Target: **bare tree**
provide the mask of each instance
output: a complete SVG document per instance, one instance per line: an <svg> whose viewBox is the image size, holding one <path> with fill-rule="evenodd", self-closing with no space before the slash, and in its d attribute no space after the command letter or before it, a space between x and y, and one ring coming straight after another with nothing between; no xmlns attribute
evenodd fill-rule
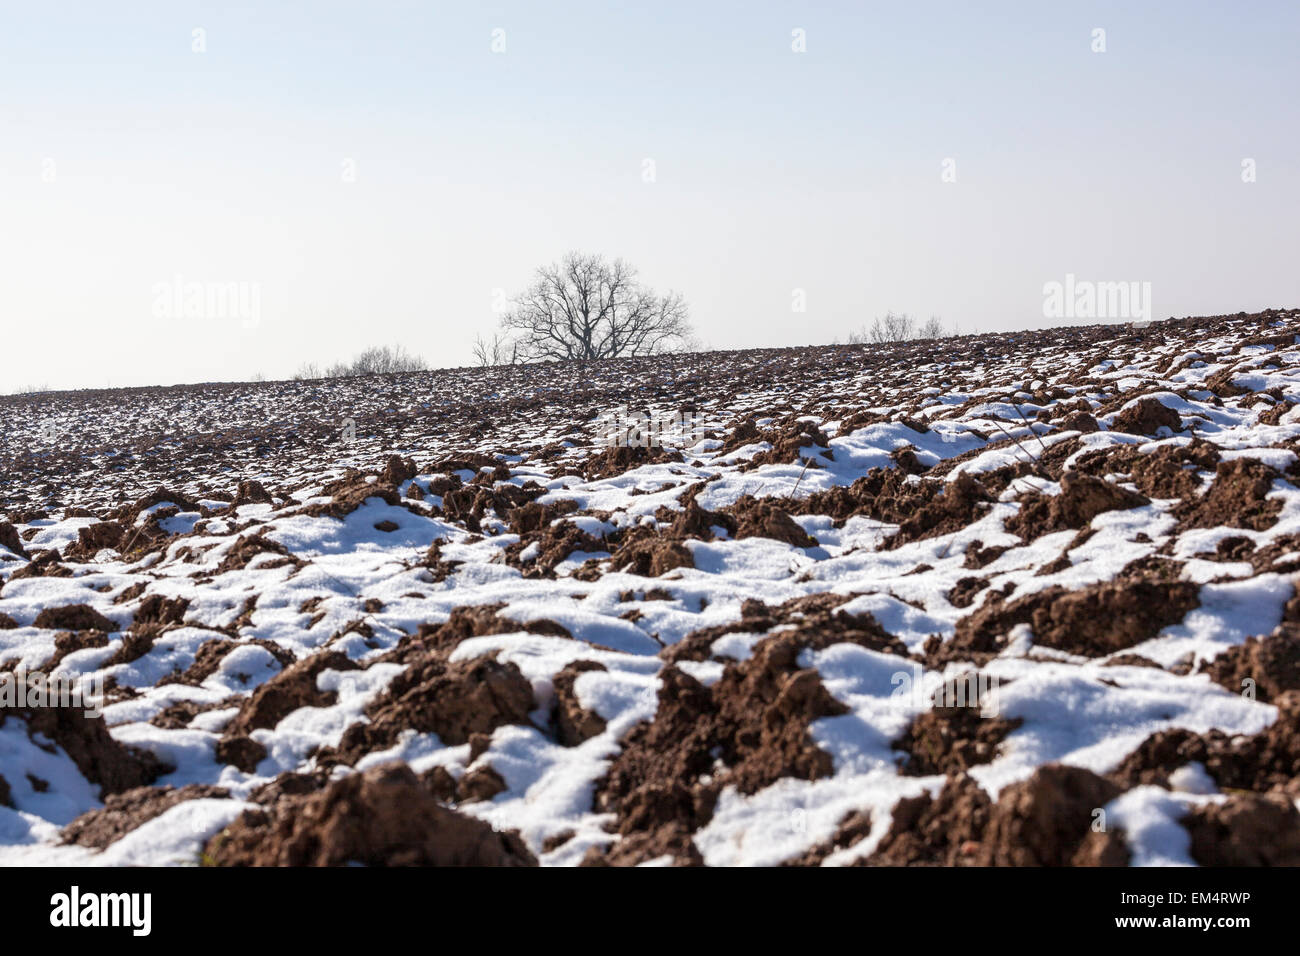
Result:
<svg viewBox="0 0 1300 956"><path fill-rule="evenodd" d="M863 344L868 342L878 344L905 341L916 337L916 325L912 317L907 314L888 312L883 319L877 317L871 326L859 332L850 333L849 340L851 344Z"/></svg>
<svg viewBox="0 0 1300 956"><path fill-rule="evenodd" d="M358 355L352 364L350 374L355 375L386 374L426 370L428 366L422 358L409 353L401 346L391 347L385 346L368 348Z"/></svg>
<svg viewBox="0 0 1300 956"><path fill-rule="evenodd" d="M873 325L871 333L873 342L897 342L909 340L915 337L915 321L911 316L903 313L897 313L887 312L883 322L878 317Z"/></svg>
<svg viewBox="0 0 1300 956"><path fill-rule="evenodd" d="M323 377L319 366L314 363L306 362L301 364L291 378L295 381L303 381L319 379Z"/></svg>
<svg viewBox="0 0 1300 956"><path fill-rule="evenodd" d="M864 344L869 343L880 344L906 341L916 339L931 339L948 337L954 333L945 329L940 318L932 315L927 321L918 324L914 318L908 314L888 312L883 319L878 317L870 327L849 334L849 344Z"/></svg>
<svg viewBox="0 0 1300 956"><path fill-rule="evenodd" d="M323 370L315 363L302 363L292 378L298 381L326 378L338 378L376 374L387 374L425 370L429 367L422 357L409 353L399 345L394 347L385 346L368 348L355 357L351 363L336 363Z"/></svg>
<svg viewBox="0 0 1300 956"><path fill-rule="evenodd" d="M921 324L917 332L917 337L923 339L929 339L944 338L950 334L944 327L940 317L932 315L928 320Z"/></svg>
<svg viewBox="0 0 1300 956"><path fill-rule="evenodd" d="M518 343L498 333L494 333L490 342L477 335L472 349L476 367L490 367L516 364L518 360Z"/></svg>
<svg viewBox="0 0 1300 956"><path fill-rule="evenodd" d="M535 283L515 302L515 307L502 318L502 327L514 337L515 354L522 361L613 358L647 355L673 350L688 342L691 334L687 308L680 294L658 295L636 281L636 271L621 259L608 262L602 256L571 252L561 262L538 270Z"/></svg>

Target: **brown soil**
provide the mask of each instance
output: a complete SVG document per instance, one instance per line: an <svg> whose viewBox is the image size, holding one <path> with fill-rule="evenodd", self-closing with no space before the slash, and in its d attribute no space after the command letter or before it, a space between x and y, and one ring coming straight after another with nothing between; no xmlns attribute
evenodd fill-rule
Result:
<svg viewBox="0 0 1300 956"><path fill-rule="evenodd" d="M233 511L243 506L251 504L274 504L274 499L270 492L259 482L254 480L240 481L228 508Z"/></svg>
<svg viewBox="0 0 1300 956"><path fill-rule="evenodd" d="M73 576L72 569L60 563L60 553L56 550L47 550L34 553L29 563L10 574L8 581L20 580L27 578L41 577L64 578Z"/></svg>
<svg viewBox="0 0 1300 956"><path fill-rule="evenodd" d="M158 594L150 594L144 599L136 610L131 628L133 632L158 634L171 627L181 625L189 606L189 600L183 597L166 598Z"/></svg>
<svg viewBox="0 0 1300 956"><path fill-rule="evenodd" d="M382 481L372 482L366 480L365 476L357 474L325 486L322 490L322 495L331 495L331 501L323 503L310 505L303 509L303 513L314 516L327 516L341 519L355 511L371 498L378 498L390 505L397 506L401 504L401 499L392 485Z"/></svg>
<svg viewBox="0 0 1300 956"><path fill-rule="evenodd" d="M682 567L694 568L694 559L689 549L679 542L663 538L646 526L639 526L627 532L618 548L613 554L610 564L612 568L647 577L658 577L674 569Z"/></svg>
<svg viewBox="0 0 1300 956"><path fill-rule="evenodd" d="M1092 415L1082 411L1074 411L1062 418L1058 424L1060 429L1064 431L1078 431L1082 433L1092 433L1100 430L1099 424Z"/></svg>
<svg viewBox="0 0 1300 956"><path fill-rule="evenodd" d="M33 625L39 628L74 631L91 630L111 633L120 630L116 624L88 605L83 604L44 608L36 617Z"/></svg>
<svg viewBox="0 0 1300 956"><path fill-rule="evenodd" d="M265 639L236 640L223 638L209 641L201 645L191 666L184 672L163 680L158 684L173 683L197 686L217 671L225 657L232 651L249 644L255 644L268 651L283 669L288 667L294 663L293 655L280 645Z"/></svg>
<svg viewBox="0 0 1300 956"><path fill-rule="evenodd" d="M1131 445L1094 450L1081 455L1076 464L1077 470L1100 477L1110 473L1128 473L1132 481L1142 493L1152 498L1175 499L1197 497L1201 484L1197 470L1213 470L1219 462L1219 451L1215 446L1200 439L1194 439L1192 443L1184 446L1162 445L1148 452L1144 452Z"/></svg>
<svg viewBox="0 0 1300 956"><path fill-rule="evenodd" d="M1291 798L1280 795L1234 794L1224 803L1198 806L1180 821L1191 836L1191 856L1200 866L1300 866L1300 814Z"/></svg>
<svg viewBox="0 0 1300 956"><path fill-rule="evenodd" d="M111 736L102 716L89 718L81 708L57 707L19 708L0 708L0 726L14 718L24 721L29 736L40 746L53 752L51 748L40 743L39 735L64 751L87 780L101 786L101 797L146 785L170 769L150 753L120 743ZM19 686L17 699L27 700L26 691Z"/></svg>
<svg viewBox="0 0 1300 956"><path fill-rule="evenodd" d="M221 763L233 766L245 773L251 774L256 772L257 766L267 757L268 753L264 745L247 736L237 736L226 735L217 742L215 749L215 758Z"/></svg>
<svg viewBox="0 0 1300 956"><path fill-rule="evenodd" d="M610 544L589 534L570 522L562 521L556 525L544 524L538 529L523 531L519 541L507 547L505 554L508 563L520 568L524 577L554 577L556 566L567 559L575 551L598 553L612 550ZM545 509L534 502L512 512L512 520L519 524L531 524L534 520L545 521ZM518 555L535 544L541 549L534 558L525 564Z"/></svg>
<svg viewBox="0 0 1300 956"><path fill-rule="evenodd" d="M974 855L976 864L987 866L1062 866L1071 864L1091 830L1095 812L1120 795L1121 791L1115 784L1084 769L1059 765L1047 765L1038 769L1028 780L1005 788L992 810L980 848Z"/></svg>
<svg viewBox="0 0 1300 956"><path fill-rule="evenodd" d="M458 606L452 610L447 621L441 624L423 623L416 634L402 639L396 648L376 659L381 662L410 663L422 660L432 652L444 656L449 655L460 643L468 638L521 631L565 637L571 636L562 626L550 620L539 620L522 623L502 617L497 613L504 604Z"/></svg>
<svg viewBox="0 0 1300 956"><path fill-rule="evenodd" d="M1010 631L1018 624L1030 624L1035 644L1090 657L1101 656L1126 649L1155 636L1162 628L1180 623L1187 613L1199 605L1199 587L1189 582L1136 579L1105 582L1072 591L1057 586L1007 602L994 593L973 613L959 620L954 638L936 650L932 664L956 660L983 661L1001 652Z"/></svg>
<svg viewBox="0 0 1300 956"><path fill-rule="evenodd" d="M716 526L720 527L733 537L737 535L737 522L731 514L707 510L698 505L696 498L700 485L684 494L680 498L683 504L683 511L671 515L671 523L667 532L668 536L674 539L694 538L705 541L714 540L715 534L712 529Z"/></svg>
<svg viewBox="0 0 1300 956"><path fill-rule="evenodd" d="M1055 495L1028 494L1021 497L1021 510L1004 524L1006 529L1028 541L1049 533L1088 526L1097 515L1110 510L1125 510L1149 504L1149 499L1145 496L1092 476L1073 471L1063 475L1060 493Z"/></svg>
<svg viewBox="0 0 1300 956"><path fill-rule="evenodd" d="M552 722L554 726L556 739L565 746L574 746L604 732L607 723L599 715L582 707L574 691L574 683L579 674L591 671L605 671L605 666L595 661L579 660L568 664L553 677L554 697Z"/></svg>
<svg viewBox="0 0 1300 956"><path fill-rule="evenodd" d="M490 510L503 520L510 521L516 511L525 507L545 493L545 489L531 481L521 487L505 483L495 487L475 483L447 491L443 497L442 510L447 517L462 522L468 530L477 533L482 531L481 522Z"/></svg>
<svg viewBox="0 0 1300 956"><path fill-rule="evenodd" d="M719 637L738 632L768 633L779 626L786 634L796 637L807 648L819 650L836 643L852 643L872 650L907 658L908 652L901 640L884 630L870 614L849 614L838 609L852 596L821 593L804 597L791 599L778 606L772 606L756 600L747 600L742 604L740 620L734 623L692 631L682 640L660 651L660 656L669 663L685 660L701 661L711 659L710 647Z"/></svg>
<svg viewBox="0 0 1300 956"><path fill-rule="evenodd" d="M1094 812L1119 795L1121 789L1086 770L1051 764L1038 769L1028 780L1005 788L997 802L992 804L983 789L965 774L950 775L936 798L926 794L901 800L894 806L891 827L877 849L861 864L892 866L929 865L956 866L1122 866L1128 864L1129 852L1117 832L1093 832Z"/></svg>
<svg viewBox="0 0 1300 956"><path fill-rule="evenodd" d="M958 774L974 766L991 762L996 757L1004 739L1022 724L1022 720L980 715L979 706L933 707L914 718L903 735L893 746L907 755L899 771L905 775L918 776ZM960 675L954 680L960 680L970 675Z"/></svg>
<svg viewBox="0 0 1300 956"><path fill-rule="evenodd" d="M265 537L258 532L239 537L234 545L229 549L216 569L216 574L245 569L253 560L266 553L271 553L281 557L262 563L259 568L268 569L288 565L297 567L302 565L301 560L297 558L282 545Z"/></svg>
<svg viewBox="0 0 1300 956"><path fill-rule="evenodd" d="M367 753L392 747L404 730L437 734L445 745L465 744L473 734L490 734L495 728L508 724L528 724L528 714L536 707L531 686L514 664L502 664L490 657L449 662L439 653L430 653L412 662L365 710L370 722L353 725L345 731L335 752L318 754L318 763L337 762L352 764Z"/></svg>
<svg viewBox="0 0 1300 956"><path fill-rule="evenodd" d="M683 458L680 452L674 449L663 447L655 448L620 446L611 446L600 451L589 458L583 467L583 473L588 480L596 480L621 475L628 471L646 464L682 462Z"/></svg>
<svg viewBox="0 0 1300 956"><path fill-rule="evenodd" d="M418 467L412 458L403 458L394 454L387 461L380 480L387 484L397 487L409 480L413 479L418 473Z"/></svg>
<svg viewBox="0 0 1300 956"><path fill-rule="evenodd" d="M954 607L965 608L971 606L979 592L988 586L987 580L974 577L965 577L958 580L956 584L946 595L948 600Z"/></svg>
<svg viewBox="0 0 1300 956"><path fill-rule="evenodd" d="M443 558L441 550L446 541L442 539L436 539L431 544L420 563L422 567L429 569L433 582L440 583L452 575L463 562L447 560Z"/></svg>
<svg viewBox="0 0 1300 956"><path fill-rule="evenodd" d="M390 764L348 776L306 796L285 796L268 809L249 811L207 843L204 861L216 866L338 866L357 863L373 866L535 866L537 861L514 832L495 832L489 824L463 815L440 804L406 765Z"/></svg>
<svg viewBox="0 0 1300 956"><path fill-rule="evenodd" d="M936 798L926 794L900 800L893 809L890 829L873 854L864 861L867 865L888 866L941 865L947 866L971 864L987 826L993 805L982 788L965 773L948 778Z"/></svg>
<svg viewBox="0 0 1300 956"><path fill-rule="evenodd" d="M106 521L78 529L78 541L64 549L65 558L77 560L90 560L100 551L104 549L120 550L129 534L129 529L116 521Z"/></svg>
<svg viewBox="0 0 1300 956"><path fill-rule="evenodd" d="M308 772L282 772L269 782L259 786L250 793L249 801L266 806L272 806L284 797L300 796L317 792L325 788L330 783L330 772L322 767Z"/></svg>
<svg viewBox="0 0 1300 956"><path fill-rule="evenodd" d="M689 862L693 856L679 838L707 822L722 786L734 786L743 793L753 793L785 776L808 780L829 776L832 770L830 756L813 745L806 728L812 720L845 713L847 709L828 695L815 670L798 668L797 657L807 644L797 635L784 633L760 641L749 661L729 663L721 679L708 688L672 665L662 673L658 710L653 721L637 725L623 738L621 751L597 786L596 809L617 814L616 832L652 836L646 845L657 851L671 835L678 845L677 859Z"/></svg>
<svg viewBox="0 0 1300 956"><path fill-rule="evenodd" d="M227 726L225 732L227 736L247 736L252 730L274 728L283 718L296 709L307 706L320 707L333 705L337 698L336 693L317 690L316 678L323 670L354 670L358 666L340 652L324 651L293 664L261 685L245 700L238 713Z"/></svg>
<svg viewBox="0 0 1300 956"><path fill-rule="evenodd" d="M508 517L508 527L511 532L522 536L543 531L555 520L576 510L576 503L569 501L547 505L532 501L511 510Z"/></svg>
<svg viewBox="0 0 1300 956"><path fill-rule="evenodd" d="M218 709L227 709L238 706L241 702L241 698L233 697L216 702L202 703L191 701L182 701L172 704L153 716L150 721L151 725L165 729L185 729L197 715Z"/></svg>
<svg viewBox="0 0 1300 956"><path fill-rule="evenodd" d="M957 478L945 484L942 492L914 513L906 509L910 516L903 518L897 533L888 540L886 547L896 548L909 542L956 532L978 519L993 499L980 481L963 471Z"/></svg>
<svg viewBox="0 0 1300 956"><path fill-rule="evenodd" d="M1300 789L1295 782L1300 775L1300 691L1286 691L1275 700L1279 718L1261 733L1251 736L1231 737L1215 729L1202 736L1180 728L1157 732L1150 736L1108 776L1125 787L1149 784L1168 787L1168 775L1191 761L1201 762L1221 789L1243 790L1261 793L1273 791L1300 796Z"/></svg>
<svg viewBox="0 0 1300 956"><path fill-rule="evenodd" d="M1266 703L1274 703L1283 692L1290 690L1300 691L1300 629L1292 624L1285 624L1269 636L1261 638L1251 637L1243 644L1230 648L1210 662L1203 662L1201 670L1208 673L1214 681L1234 693L1244 693L1252 686L1256 699Z"/></svg>
<svg viewBox="0 0 1300 956"><path fill-rule="evenodd" d="M651 833L631 833L604 847L591 847L579 865L586 867L619 866L635 866L646 861L670 856L674 866L703 866L703 859L692 840L692 831L682 824L669 821Z"/></svg>
<svg viewBox="0 0 1300 956"><path fill-rule="evenodd" d="M1218 463L1213 483L1203 497L1183 500L1174 512L1185 528L1234 527L1262 531L1273 526L1281 509L1281 500L1266 500L1275 480L1282 479L1282 475L1274 468L1256 459L1238 458Z"/></svg>
<svg viewBox="0 0 1300 956"><path fill-rule="evenodd" d="M105 848L172 807L189 800L203 798L228 798L231 794L224 788L206 785L191 784L178 789L170 786L158 787L140 787L106 797L103 808L86 812L63 828L61 835L63 842L101 849Z"/></svg>
<svg viewBox="0 0 1300 956"><path fill-rule="evenodd" d="M833 453L829 448L830 440L816 424L792 419L778 423L774 427L758 432L753 438L747 435L742 443L757 441L768 441L773 445L770 450L758 453L749 463L749 468L765 464L787 464L809 457L815 462L818 457L827 460L833 460ZM819 446L824 450L813 456L800 456L802 450L809 446Z"/></svg>
<svg viewBox="0 0 1300 956"><path fill-rule="evenodd" d="M1004 546L992 546L984 547L981 541L976 541L971 543L964 554L963 567L970 570L976 570L981 569L995 561L1011 548Z"/></svg>
<svg viewBox="0 0 1300 956"><path fill-rule="evenodd" d="M96 648L102 648L108 646L108 637L106 633L101 631L64 631L55 636L55 654L44 662L42 666L48 671L52 671L67 655L82 650Z"/></svg>
<svg viewBox="0 0 1300 956"><path fill-rule="evenodd" d="M734 536L738 539L753 537L769 538L797 547L805 548L818 546L816 540L809 535L783 510L764 499L758 499L745 495L727 510L735 523Z"/></svg>
<svg viewBox="0 0 1300 956"><path fill-rule="evenodd" d="M919 484L907 484L903 473L897 469L874 468L848 486L835 486L824 491L815 492L805 498L783 502L792 513L825 515L831 517L838 528L850 517L861 516L891 523L900 523L916 508L934 496L938 489L938 482L923 482Z"/></svg>
<svg viewBox="0 0 1300 956"><path fill-rule="evenodd" d="M462 803L490 800L497 794L508 790L506 782L491 766L473 768L458 781L456 792L457 800Z"/></svg>
<svg viewBox="0 0 1300 956"><path fill-rule="evenodd" d="M1146 436L1155 436L1161 427L1169 427L1174 433L1182 429L1182 421L1178 413L1154 398L1142 398L1133 405L1122 410L1114 420L1111 430Z"/></svg>
<svg viewBox="0 0 1300 956"><path fill-rule="evenodd" d="M27 558L28 554L25 549L16 527L11 522L0 522L0 545L19 557Z"/></svg>
<svg viewBox="0 0 1300 956"><path fill-rule="evenodd" d="M1247 394L1249 389L1233 383L1231 379L1239 370L1231 366L1211 374L1204 383L1205 388L1221 398L1229 398Z"/></svg>

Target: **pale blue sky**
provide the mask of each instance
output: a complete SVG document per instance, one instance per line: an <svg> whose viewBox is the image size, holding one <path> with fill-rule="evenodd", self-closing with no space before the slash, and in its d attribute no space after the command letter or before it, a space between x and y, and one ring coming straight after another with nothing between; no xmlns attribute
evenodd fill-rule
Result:
<svg viewBox="0 0 1300 956"><path fill-rule="evenodd" d="M0 308L3 390L30 384L81 387L288 376L301 361L333 362L376 342L400 342L440 367L467 364L474 335L494 328L493 292L521 290L535 267L575 248L627 257L653 286L684 292L703 343L718 348L829 343L888 310L940 315L963 331L1043 327L1043 283L1065 278L1150 281L1156 317L1300 305L1296 228L1300 206L1300 5L1289 2L1188 3L654 3L370 3L0 2ZM156 286L181 281L256 285L257 321L154 315ZM1244 158L1256 161L1257 182L1241 182ZM1106 30L1106 53L1091 52L1096 27ZM806 53L791 50L793 29L805 30ZM940 180L944 159L955 160L956 182ZM793 290L803 289L808 311L792 312ZM194 29L205 30L206 52L192 52ZM505 52L491 51L495 29L504 30ZM655 182L643 181L644 160L654 160Z"/></svg>

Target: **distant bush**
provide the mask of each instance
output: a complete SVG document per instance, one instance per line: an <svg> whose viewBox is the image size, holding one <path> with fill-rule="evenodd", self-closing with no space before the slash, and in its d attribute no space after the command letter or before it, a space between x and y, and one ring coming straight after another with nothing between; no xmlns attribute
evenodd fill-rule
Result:
<svg viewBox="0 0 1300 956"><path fill-rule="evenodd" d="M298 381L420 371L427 370L429 366L423 357L409 353L401 345L393 347L385 346L368 348L359 354L349 363L336 363L323 370L315 363L303 363L294 375L293 380Z"/></svg>
<svg viewBox="0 0 1300 956"><path fill-rule="evenodd" d="M941 319L937 316L932 316L924 322L918 323L911 315L888 312L883 319L878 317L870 327L849 334L849 344L878 344L907 341L918 339L932 339L948 337L956 333L944 328Z"/></svg>

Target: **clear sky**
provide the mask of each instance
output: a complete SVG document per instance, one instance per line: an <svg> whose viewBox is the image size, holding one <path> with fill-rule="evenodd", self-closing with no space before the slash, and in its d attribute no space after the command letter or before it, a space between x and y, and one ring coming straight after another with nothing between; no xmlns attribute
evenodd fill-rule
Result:
<svg viewBox="0 0 1300 956"><path fill-rule="evenodd" d="M1150 282L1155 317L1300 305L1300 3L1260 2L620 2L82 2L0 0L0 392L30 385L77 387L288 377L302 361L335 362L375 343L401 343L436 366L469 365L472 338L495 327L494 302L528 284L533 269L573 248L627 258L651 286L683 292L704 346L726 348L830 343L888 310L938 315L964 332L1044 327L1044 284L1072 274L1083 280ZM204 290L239 282L245 313L208 303L196 318L162 291L195 282Z"/></svg>

